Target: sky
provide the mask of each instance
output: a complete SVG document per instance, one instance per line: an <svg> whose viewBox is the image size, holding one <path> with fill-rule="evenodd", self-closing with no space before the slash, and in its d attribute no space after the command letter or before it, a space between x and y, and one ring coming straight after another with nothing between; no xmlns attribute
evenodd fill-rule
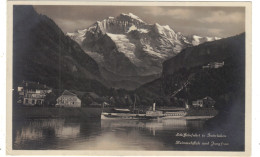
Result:
<svg viewBox="0 0 260 157"><path fill-rule="evenodd" d="M196 35L213 37L213 36L222 38L236 35L245 32L245 7L199 7L191 6L187 7L175 6L64 6L61 5L57 6L49 6L39 5L34 7L38 13L46 15L55 21L58 26L62 29L64 33L73 32L80 29L84 29L91 25L97 21L101 21L109 16L115 17L122 13L132 13L139 17L147 23L151 24L158 23L161 25L168 25L176 32L180 32L185 35L189 35L196 34Z"/></svg>

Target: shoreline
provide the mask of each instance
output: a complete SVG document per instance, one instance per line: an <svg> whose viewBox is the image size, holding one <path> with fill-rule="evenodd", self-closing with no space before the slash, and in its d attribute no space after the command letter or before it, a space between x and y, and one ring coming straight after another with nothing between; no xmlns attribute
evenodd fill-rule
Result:
<svg viewBox="0 0 260 157"><path fill-rule="evenodd" d="M68 117L73 118L100 118L101 112L101 108L88 107L76 108L66 108L48 107L44 107L24 106L14 106L13 109L13 119L28 118L64 118Z"/></svg>

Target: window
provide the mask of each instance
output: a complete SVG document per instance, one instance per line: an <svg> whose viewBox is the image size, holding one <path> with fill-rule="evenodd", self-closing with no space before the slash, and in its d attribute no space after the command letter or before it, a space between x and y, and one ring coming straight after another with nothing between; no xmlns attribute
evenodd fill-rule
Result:
<svg viewBox="0 0 260 157"><path fill-rule="evenodd" d="M25 99L25 103L28 103L28 99Z"/></svg>
<svg viewBox="0 0 260 157"><path fill-rule="evenodd" d="M35 104L35 100L32 100L32 104Z"/></svg>

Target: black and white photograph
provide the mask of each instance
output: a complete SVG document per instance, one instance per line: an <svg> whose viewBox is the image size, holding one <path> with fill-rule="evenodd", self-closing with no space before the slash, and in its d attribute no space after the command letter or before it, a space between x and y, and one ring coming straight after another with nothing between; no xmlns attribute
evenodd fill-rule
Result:
<svg viewBox="0 0 260 157"><path fill-rule="evenodd" d="M137 151L179 152L189 151L204 152L231 152L242 153L247 151L248 132L247 98L248 89L247 82L248 62L247 57L250 52L247 47L247 39L252 35L248 31L248 9L251 9L250 3L241 3L213 5L209 2L205 5L188 5L156 3L152 5L148 2L141 5L110 3L68 5L58 4L12 4L11 9L12 27L9 28L12 34L11 47L11 81L12 86L10 117L11 150L16 151L51 150L106 151Z"/></svg>

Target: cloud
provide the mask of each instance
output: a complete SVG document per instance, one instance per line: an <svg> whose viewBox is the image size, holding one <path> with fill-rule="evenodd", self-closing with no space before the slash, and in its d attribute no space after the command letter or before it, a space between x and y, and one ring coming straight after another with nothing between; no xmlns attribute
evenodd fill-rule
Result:
<svg viewBox="0 0 260 157"><path fill-rule="evenodd" d="M96 21L86 20L80 19L72 21L73 20L67 19L55 19L55 21L59 27L61 27L64 32L64 33L71 32L72 32L81 28L84 29L82 28L86 28L95 22Z"/></svg>
<svg viewBox="0 0 260 157"><path fill-rule="evenodd" d="M109 16L117 16L123 12L131 12L140 17L144 21L150 24L158 23L162 25L168 25L172 28L177 32L181 32L187 35L192 34L196 34L202 36L211 36L226 37L234 35L245 31L245 7L208 7L172 6L73 6L63 5L47 6L41 5L39 6L34 6L37 12L47 15L55 21L63 31L64 33L68 32L72 32L80 29L84 29L91 25L96 21L100 21Z"/></svg>
<svg viewBox="0 0 260 157"><path fill-rule="evenodd" d="M222 29L210 28L209 27L208 32L211 34L213 34L218 37L222 35L223 30Z"/></svg>
<svg viewBox="0 0 260 157"><path fill-rule="evenodd" d="M192 10L188 9L184 9L176 8L178 9L173 8L171 9L159 7L155 7L157 8L148 9L150 8L144 8L146 9L145 13L149 15L158 16L168 16L174 19L188 19L190 18L192 14Z"/></svg>
<svg viewBox="0 0 260 157"><path fill-rule="evenodd" d="M225 13L227 12L221 11L215 11L210 14L210 16L200 19L199 21L205 23L239 23L244 22L245 15L243 13L239 12Z"/></svg>
<svg viewBox="0 0 260 157"><path fill-rule="evenodd" d="M226 33L226 29L224 28L216 28L212 27L198 26L195 27L191 25L186 25L188 26L181 27L183 28L183 32L188 32L190 33L184 35L196 35L200 36L217 37L221 37L221 38L225 37Z"/></svg>

